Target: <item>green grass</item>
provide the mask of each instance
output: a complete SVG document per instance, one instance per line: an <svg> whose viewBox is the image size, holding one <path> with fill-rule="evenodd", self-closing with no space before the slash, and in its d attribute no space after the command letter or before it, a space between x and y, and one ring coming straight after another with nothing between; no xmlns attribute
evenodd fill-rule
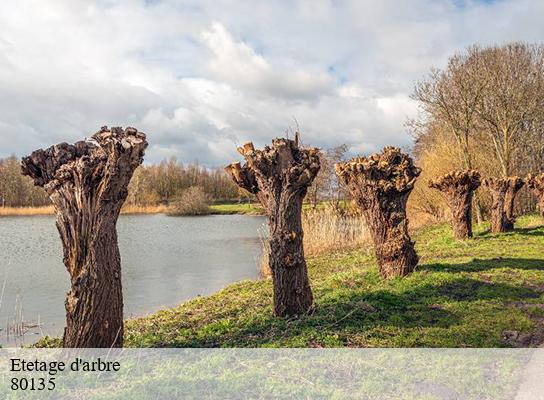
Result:
<svg viewBox="0 0 544 400"><path fill-rule="evenodd" d="M213 214L217 214L230 215L235 214L258 215L264 215L264 211L262 207L258 204L238 203L232 203L228 204L214 204L210 206L211 212ZM325 207L329 202L319 202L316 207L317 209L321 209ZM312 204L308 203L303 203L303 210L305 210L313 208ZM346 207L346 201L340 201L339 204L342 207Z"/></svg>
<svg viewBox="0 0 544 400"><path fill-rule="evenodd" d="M237 214L256 215L260 215L264 214L264 211L260 205L244 203L235 203L231 204L215 204L210 206L211 212L213 214L219 214L226 215Z"/></svg>
<svg viewBox="0 0 544 400"><path fill-rule="evenodd" d="M477 228L474 239L455 242L447 225L423 228L413 235L421 258L417 271L407 277L388 280L380 279L371 248L308 259L309 272L315 299L315 312L297 319L272 317L272 288L270 280L246 281L231 285L211 296L197 298L170 309L163 310L149 316L127 321L125 332L125 346L162 347L335 347L493 347L536 346L544 342L544 230L537 216L527 216L519 219L515 233L491 234Z"/></svg>

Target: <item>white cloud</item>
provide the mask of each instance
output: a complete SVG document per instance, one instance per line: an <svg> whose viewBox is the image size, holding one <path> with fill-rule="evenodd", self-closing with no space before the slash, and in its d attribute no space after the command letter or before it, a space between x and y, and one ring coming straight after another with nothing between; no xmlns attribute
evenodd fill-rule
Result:
<svg viewBox="0 0 544 400"><path fill-rule="evenodd" d="M428 0L336 1L259 2L244 0L226 2L159 0L151 2L136 0L22 0L0 3L0 157L13 153L23 155L34 149L62 141L74 141L93 132L103 125L133 125L149 134L150 146L145 159L154 162L173 155L186 162L197 159L203 164L217 166L237 158L236 145L252 139L259 147L279 135L296 119L302 128L304 141L323 147L347 143L354 152L370 152L389 144L404 146L411 144L403 125L406 117L415 115L416 108L409 95L415 81L423 77L431 66L443 66L451 53L475 42L490 43L518 40L537 41L543 37L544 28L539 18L544 12L544 3L536 0L504 0L490 3Z"/></svg>
<svg viewBox="0 0 544 400"><path fill-rule="evenodd" d="M314 73L298 68L290 68L274 67L262 56L256 53L250 46L243 42L237 42L221 23L214 21L210 30L206 30L202 35L204 42L214 55L209 62L209 67L215 79L227 82L233 87L251 91L255 94L281 98L288 100L313 99L329 91L332 86L332 78L324 72Z"/></svg>

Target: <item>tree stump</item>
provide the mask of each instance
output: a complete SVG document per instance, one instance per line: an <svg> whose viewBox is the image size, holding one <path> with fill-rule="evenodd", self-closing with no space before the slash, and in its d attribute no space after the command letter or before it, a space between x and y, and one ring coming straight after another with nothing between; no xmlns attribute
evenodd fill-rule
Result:
<svg viewBox="0 0 544 400"><path fill-rule="evenodd" d="M455 239L466 239L472 237L472 200L474 192L480 185L480 175L477 171L471 170L465 170L461 171L453 171L441 177L429 182L429 187L440 190L444 195L452 212L452 227Z"/></svg>
<svg viewBox="0 0 544 400"><path fill-rule="evenodd" d="M263 150L256 150L251 142L237 149L245 159L245 164L235 163L228 165L225 169L239 186L256 195L267 215L270 232L270 248L269 263L272 274L274 294L274 314L278 316L288 316L304 314L311 310L313 298L308 277L303 247L303 234L301 218L302 204L308 188L316 176L320 168L318 149L301 149L298 145L298 140L274 139L271 147L266 146Z"/></svg>
<svg viewBox="0 0 544 400"><path fill-rule="evenodd" d="M67 321L63 339L63 347L121 347L123 342L123 305L120 257L117 241L116 224L120 210L127 196L129 182L135 169L141 164L147 143L145 135L133 128L103 128L94 134L91 141L81 141L74 144L61 143L44 150L37 150L22 160L22 172L32 178L37 186L44 187L54 206L57 218L56 224L64 247L64 263L71 277L71 290L67 295L65 304Z"/></svg>
<svg viewBox="0 0 544 400"><path fill-rule="evenodd" d="M487 178L483 180L483 184L490 190L492 196L491 217L491 231L495 233L511 231L514 228L515 218L513 211L515 196L525 182L520 178L516 176L517 177L501 178Z"/></svg>
<svg viewBox="0 0 544 400"><path fill-rule="evenodd" d="M537 198L539 207L540 214L544 219L544 172L536 175L530 174L527 176L526 181L527 185L529 188Z"/></svg>
<svg viewBox="0 0 544 400"><path fill-rule="evenodd" d="M419 260L408 232L408 220L406 216L406 205L408 197L420 172L419 168L415 167L411 158L395 147L385 147L381 153L377 153L369 157L355 158L348 162L336 164L336 170L339 177L347 186L353 197L362 211L374 242L376 258L382 277L387 278L397 276L404 276L413 271Z"/></svg>

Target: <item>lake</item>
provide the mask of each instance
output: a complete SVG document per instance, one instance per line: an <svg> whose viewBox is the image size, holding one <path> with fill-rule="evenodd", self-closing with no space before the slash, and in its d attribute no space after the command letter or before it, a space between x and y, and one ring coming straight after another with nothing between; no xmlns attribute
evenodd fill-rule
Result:
<svg viewBox="0 0 544 400"><path fill-rule="evenodd" d="M117 226L119 243L122 261L122 275L125 318L143 315L200 295L208 295L234 282L258 277L258 260L261 255L260 237L265 221L264 216L222 215L191 217L170 217L160 214L150 215L120 215ZM62 262L62 247L53 216L36 216L32 217L0 217L0 251L2 262L0 269L0 346L34 343L43 335L57 336L62 335L65 322L64 298L69 288L69 276ZM17 325L14 321L40 325L30 329L23 338L8 337L8 327Z"/></svg>

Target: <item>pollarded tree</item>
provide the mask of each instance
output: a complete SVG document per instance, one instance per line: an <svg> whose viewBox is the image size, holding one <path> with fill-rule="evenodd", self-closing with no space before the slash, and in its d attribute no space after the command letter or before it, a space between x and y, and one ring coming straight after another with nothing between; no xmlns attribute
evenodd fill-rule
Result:
<svg viewBox="0 0 544 400"><path fill-rule="evenodd" d="M515 196L524 183L522 179L518 177L511 177L507 178L487 178L483 180L483 184L490 190L492 196L491 215L491 231L496 233L509 231L513 230L515 219L513 212L513 205Z"/></svg>
<svg viewBox="0 0 544 400"><path fill-rule="evenodd" d="M45 188L54 206L57 217L57 227L63 243L64 253L64 263L71 277L71 289L65 301L67 321L63 339L63 347L121 347L123 342L123 305L120 257L117 241L116 224L120 210L127 196L129 182L135 169L141 164L147 143L145 135L133 128L103 128L94 134L91 141L81 141L74 144L61 143L44 150L37 150L22 160L22 173L31 177L36 185Z"/></svg>
<svg viewBox="0 0 544 400"><path fill-rule="evenodd" d="M408 197L420 172L419 168L415 167L411 158L395 147L385 147L382 152L368 157L355 158L348 162L336 164L336 170L339 178L344 181L356 202L362 211L374 242L375 252L381 275L386 278L397 276L404 276L413 271L419 260L408 232L408 221L406 217L406 205Z"/></svg>
<svg viewBox="0 0 544 400"><path fill-rule="evenodd" d="M541 216L544 218L544 172L536 175L529 174L526 179L527 186L530 188L538 200L539 208Z"/></svg>
<svg viewBox="0 0 544 400"><path fill-rule="evenodd" d="M444 195L450 207L452 215L452 227L455 239L466 239L472 236L472 200L474 192L480 185L480 175L477 171L471 170L464 170L462 171L453 171L439 178L429 181L429 187L440 190Z"/></svg>
<svg viewBox="0 0 544 400"><path fill-rule="evenodd" d="M505 210L507 221L507 230L514 230L514 225L516 218L514 212L514 204L515 198L519 190L524 186L525 182L522 178L516 176L508 178L508 187L506 192L505 201Z"/></svg>
<svg viewBox="0 0 544 400"><path fill-rule="evenodd" d="M272 273L274 293L274 313L278 316L289 316L307 313L311 309L313 301L303 249L303 235L301 219L302 203L309 187L320 169L318 149L301 149L298 144L298 140L274 139L271 147L266 146L263 150L256 150L251 142L237 149L245 158L245 164L235 163L229 165L225 169L239 186L256 195L266 212L270 231L270 248L269 263Z"/></svg>

